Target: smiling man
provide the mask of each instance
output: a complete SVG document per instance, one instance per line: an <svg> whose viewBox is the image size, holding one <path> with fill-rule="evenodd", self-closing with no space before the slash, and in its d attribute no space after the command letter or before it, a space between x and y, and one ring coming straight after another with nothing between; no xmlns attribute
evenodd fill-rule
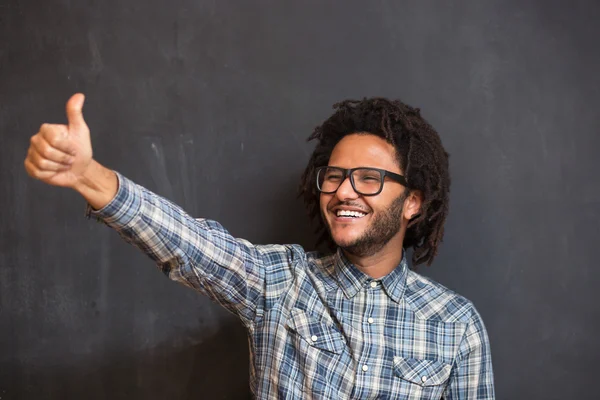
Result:
<svg viewBox="0 0 600 400"><path fill-rule="evenodd" d="M321 213L334 243L341 248L352 263L372 278L381 278L397 267L403 254L402 247L404 230L402 224L418 214L422 201L422 194L417 189L411 194L405 178L401 175L394 146L377 136L363 132L349 134L339 141L333 150L328 165L317 168L317 187L321 193L320 197Z"/></svg>
<svg viewBox="0 0 600 400"><path fill-rule="evenodd" d="M487 334L480 316L470 301L409 268L405 249L413 248L412 265L432 264L443 236L443 227L448 211L449 184L448 157L435 130L421 116L419 111L399 101L378 98L345 101L335 105L336 112L309 136L318 142L301 180L300 192L311 216L319 224L320 240L330 245L331 253L306 252L300 245L254 245L244 239L234 238L216 221L193 218L177 206L93 160L89 131L82 115L83 95L75 94L67 104L68 125L44 124L33 138L24 165L31 176L53 185L73 188L88 201L88 213L117 231L124 239L140 248L172 279L203 293L239 317L248 331L251 355L250 388L257 399L494 399L494 387L490 349Z"/></svg>

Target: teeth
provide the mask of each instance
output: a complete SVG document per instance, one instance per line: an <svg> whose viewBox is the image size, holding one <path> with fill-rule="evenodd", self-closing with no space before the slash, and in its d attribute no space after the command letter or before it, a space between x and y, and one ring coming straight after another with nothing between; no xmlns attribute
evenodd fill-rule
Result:
<svg viewBox="0 0 600 400"><path fill-rule="evenodd" d="M342 210L338 210L337 213L337 217L344 216L356 217L359 218L365 216L366 214L361 212L353 211Z"/></svg>

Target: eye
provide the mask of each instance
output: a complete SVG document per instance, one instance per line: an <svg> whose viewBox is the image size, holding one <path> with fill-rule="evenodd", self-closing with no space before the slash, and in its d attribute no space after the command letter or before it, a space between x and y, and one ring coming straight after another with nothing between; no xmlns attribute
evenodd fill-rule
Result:
<svg viewBox="0 0 600 400"><path fill-rule="evenodd" d="M362 182L369 183L373 183L380 182L380 174L376 172L372 172L370 171L364 173L360 175L360 179Z"/></svg>
<svg viewBox="0 0 600 400"><path fill-rule="evenodd" d="M330 181L337 181L341 180L342 176L341 174L337 173L329 173L325 175L325 180Z"/></svg>
<svg viewBox="0 0 600 400"><path fill-rule="evenodd" d="M379 181L379 177L370 176L366 176L361 178L363 179L361 180L365 181L369 182L369 181L373 182L375 181Z"/></svg>

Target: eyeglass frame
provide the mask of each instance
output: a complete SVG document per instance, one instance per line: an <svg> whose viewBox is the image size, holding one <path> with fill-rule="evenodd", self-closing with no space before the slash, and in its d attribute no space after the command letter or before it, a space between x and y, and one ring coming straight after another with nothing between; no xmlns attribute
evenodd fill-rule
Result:
<svg viewBox="0 0 600 400"><path fill-rule="evenodd" d="M387 176L406 187L409 187L407 180L404 176L387 170L373 167L359 167L347 169L334 166L322 166L315 169L315 180L318 191L325 194L335 194L339 188L345 182L346 178L350 178L351 186L355 192L363 196L374 196L380 194L383 189L385 177ZM379 189L376 193L370 194L365 194L357 190L355 185L353 172L357 170L371 170L379 172L381 177L381 184ZM341 171L343 173L343 177L335 191L328 192L323 191L319 186L319 172L325 170L331 168Z"/></svg>

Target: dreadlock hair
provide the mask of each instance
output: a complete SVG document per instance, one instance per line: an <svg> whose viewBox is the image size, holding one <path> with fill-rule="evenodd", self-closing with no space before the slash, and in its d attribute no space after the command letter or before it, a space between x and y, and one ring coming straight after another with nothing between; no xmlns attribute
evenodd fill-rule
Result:
<svg viewBox="0 0 600 400"><path fill-rule="evenodd" d="M409 221L403 244L404 248L413 248L412 263L414 267L425 262L429 267L436 255L444 233L444 225L449 209L449 194L450 184L448 154L443 147L438 134L428 122L420 116L420 108L414 108L400 101L378 97L360 100L346 100L332 105L337 111L321 125L316 127L307 140L319 140L302 175L299 191L311 220L317 219L318 244L324 244L333 251L336 247L320 215L320 193L316 186L316 168L327 165L331 154L336 144L347 135L355 133L364 133L376 135L383 138L395 147L397 160L409 185L408 190L420 190L424 196L420 212Z"/></svg>

